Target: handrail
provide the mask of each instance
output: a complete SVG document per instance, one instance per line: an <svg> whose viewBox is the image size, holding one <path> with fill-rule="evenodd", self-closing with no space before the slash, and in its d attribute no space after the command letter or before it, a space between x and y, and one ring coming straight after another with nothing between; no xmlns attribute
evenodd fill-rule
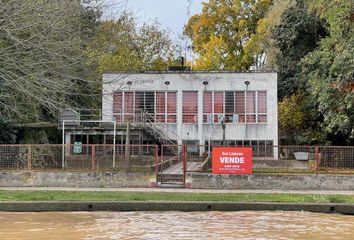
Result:
<svg viewBox="0 0 354 240"><path fill-rule="evenodd" d="M157 126L153 123L163 124L164 123L160 122L153 116L149 113L145 111L144 110L143 115L145 119L145 123L156 132L161 136L163 137L165 141L170 143L171 144L177 144L171 140L170 139L166 134L166 130L165 132L160 129L161 128L155 127ZM179 139L179 136L172 130L168 128L164 125L162 126L169 132L173 134L176 138L177 139ZM150 120L153 119L153 121Z"/></svg>

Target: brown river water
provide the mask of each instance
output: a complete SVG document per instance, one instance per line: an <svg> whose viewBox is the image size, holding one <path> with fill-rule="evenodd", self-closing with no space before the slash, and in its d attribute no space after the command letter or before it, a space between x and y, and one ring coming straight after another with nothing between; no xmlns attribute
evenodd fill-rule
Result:
<svg viewBox="0 0 354 240"><path fill-rule="evenodd" d="M324 239L354 239L354 216L334 214L328 214L301 212L239 211L241 212L55 212L33 213L20 213L0 212L0 240L17 239L43 240L60 239L155 239L161 240L176 239L210 239L215 240L238 239Z"/></svg>

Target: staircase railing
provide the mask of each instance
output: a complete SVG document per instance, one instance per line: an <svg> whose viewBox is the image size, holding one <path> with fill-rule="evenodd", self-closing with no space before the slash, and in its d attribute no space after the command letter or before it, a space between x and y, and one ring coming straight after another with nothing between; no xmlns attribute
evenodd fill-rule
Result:
<svg viewBox="0 0 354 240"><path fill-rule="evenodd" d="M157 119L156 117L149 113L145 111L143 111L143 122L147 125L154 131L158 133L165 141L171 144L177 144L171 140L167 133L168 132L172 134L175 138L176 140L180 138L179 135L169 128L162 122ZM161 128L162 126L165 130L166 131L162 131ZM158 125L158 126L156 125L157 123Z"/></svg>

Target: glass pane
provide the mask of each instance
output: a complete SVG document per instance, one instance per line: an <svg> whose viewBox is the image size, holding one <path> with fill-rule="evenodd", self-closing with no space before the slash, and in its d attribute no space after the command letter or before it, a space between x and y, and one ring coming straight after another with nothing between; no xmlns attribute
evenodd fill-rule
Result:
<svg viewBox="0 0 354 240"><path fill-rule="evenodd" d="M165 112L165 93L163 92L157 92L156 95L156 113L159 114L164 114Z"/></svg>
<svg viewBox="0 0 354 240"><path fill-rule="evenodd" d="M182 108L183 114L183 119L182 119L184 123L197 123L197 93L196 91L190 92L192 91L184 91L183 94L183 104Z"/></svg>
<svg viewBox="0 0 354 240"><path fill-rule="evenodd" d="M247 96L246 103L246 113L255 113L255 97L256 95L254 91L247 91L247 93L246 98Z"/></svg>
<svg viewBox="0 0 354 240"><path fill-rule="evenodd" d="M124 97L124 112L127 113L133 113L133 99L134 93L132 92L125 92Z"/></svg>
<svg viewBox="0 0 354 240"><path fill-rule="evenodd" d="M258 91L258 113L266 113L267 111L267 98L266 91Z"/></svg>
<svg viewBox="0 0 354 240"><path fill-rule="evenodd" d="M206 113L212 113L212 92L204 92L203 95L203 112Z"/></svg>
<svg viewBox="0 0 354 240"><path fill-rule="evenodd" d="M234 92L225 92L225 113L233 114L235 109L234 108L234 102L235 104L234 97Z"/></svg>
<svg viewBox="0 0 354 240"><path fill-rule="evenodd" d="M135 92L135 106L136 112L138 112L144 109L144 92Z"/></svg>
<svg viewBox="0 0 354 240"><path fill-rule="evenodd" d="M167 122L170 123L176 123L176 115L168 115L167 118Z"/></svg>
<svg viewBox="0 0 354 240"><path fill-rule="evenodd" d="M223 113L223 92L214 92L214 111L215 115L217 113Z"/></svg>
<svg viewBox="0 0 354 240"><path fill-rule="evenodd" d="M263 123L263 122L267 122L267 115L259 115L258 118L258 122Z"/></svg>
<svg viewBox="0 0 354 240"><path fill-rule="evenodd" d="M117 92L113 94L113 108L114 112L120 112L122 107L122 92Z"/></svg>
<svg viewBox="0 0 354 240"><path fill-rule="evenodd" d="M249 123L255 123L256 121L256 115L247 115L246 122Z"/></svg>
<svg viewBox="0 0 354 240"><path fill-rule="evenodd" d="M245 113L245 93L243 92L235 92L235 102L236 112L237 114L241 114Z"/></svg>
<svg viewBox="0 0 354 240"><path fill-rule="evenodd" d="M176 92L168 92L167 95L167 113L171 113L176 114Z"/></svg>
<svg viewBox="0 0 354 240"><path fill-rule="evenodd" d="M144 106L146 111L151 114L154 115L155 111L155 96L154 92L145 92L145 106Z"/></svg>

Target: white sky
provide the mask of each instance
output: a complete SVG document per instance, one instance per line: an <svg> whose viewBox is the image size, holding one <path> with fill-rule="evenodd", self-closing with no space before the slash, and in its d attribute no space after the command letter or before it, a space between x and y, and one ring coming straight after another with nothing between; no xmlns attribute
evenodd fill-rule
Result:
<svg viewBox="0 0 354 240"><path fill-rule="evenodd" d="M146 22L152 21L156 19L161 23L163 28L169 29L175 37L182 34L184 25L188 22L187 9L189 0L110 0L110 2L115 3L117 7L121 8L123 3L130 9L134 10L137 14L138 20L142 22ZM191 16L197 13L200 13L202 9L202 2L206 2L209 0L192 0L191 9ZM114 13L114 6L108 11Z"/></svg>

